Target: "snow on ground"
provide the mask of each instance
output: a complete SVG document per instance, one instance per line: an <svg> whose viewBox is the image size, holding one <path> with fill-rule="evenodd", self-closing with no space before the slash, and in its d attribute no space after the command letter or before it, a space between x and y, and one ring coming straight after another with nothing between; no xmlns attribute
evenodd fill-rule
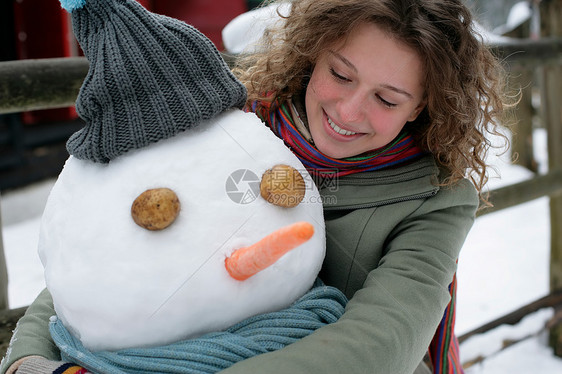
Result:
<svg viewBox="0 0 562 374"><path fill-rule="evenodd" d="M47 180L6 194L1 196L0 202L4 248L8 270L9 284L8 282L9 301L10 307L14 308L29 305L37 294L46 286L43 277L43 269L37 253L37 245L41 215L54 180Z"/></svg>
<svg viewBox="0 0 562 374"><path fill-rule="evenodd" d="M548 198L542 198L518 206L478 218L466 241L459 260L458 291L457 333L462 334L541 297L548 293L549 235ZM28 305L44 286L42 268L36 252L36 248L41 214L47 197L54 180L49 180L22 189L4 194L1 200L3 236L9 275L9 295L11 308ZM461 346L461 357L464 362L483 356L485 360L467 369L467 374L501 374L534 373L549 374L562 373L562 359L554 357L547 345L543 326L553 313L547 309L534 313L515 326L503 326L485 334L470 339ZM507 162L509 155L503 155L496 164L500 176L489 181L489 189L531 178L532 173L520 167L511 165ZM546 133L538 131L535 137L538 163L546 165ZM501 349L504 339L520 339L528 336L528 338L506 349Z"/></svg>
<svg viewBox="0 0 562 374"><path fill-rule="evenodd" d="M458 281L458 295L457 333L461 334L514 310L547 294L549 290L549 280L550 228L548 208L549 201L546 196L523 204L479 217L468 236L459 258ZM497 171L491 174L488 186L490 190L531 178L533 173L522 167L509 165L510 154L504 154L493 159L492 164ZM546 164L546 136L544 132L536 132L535 137L536 149L543 151L536 153L540 165Z"/></svg>

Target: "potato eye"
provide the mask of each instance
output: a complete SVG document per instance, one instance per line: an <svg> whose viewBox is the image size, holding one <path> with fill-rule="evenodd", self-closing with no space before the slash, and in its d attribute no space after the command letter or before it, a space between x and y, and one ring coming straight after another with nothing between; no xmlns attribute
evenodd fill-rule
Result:
<svg viewBox="0 0 562 374"><path fill-rule="evenodd" d="M147 190L138 196L134 201L131 208L131 214L134 221L140 226L148 230L154 231L164 229L173 223L179 214L180 208L180 202L175 192L167 188L156 188Z"/></svg>
<svg viewBox="0 0 562 374"><path fill-rule="evenodd" d="M302 176L297 170L290 166L281 164L275 166L264 173L260 185L260 193L263 198L270 203L282 207L292 208L300 204L305 195L306 184Z"/></svg>

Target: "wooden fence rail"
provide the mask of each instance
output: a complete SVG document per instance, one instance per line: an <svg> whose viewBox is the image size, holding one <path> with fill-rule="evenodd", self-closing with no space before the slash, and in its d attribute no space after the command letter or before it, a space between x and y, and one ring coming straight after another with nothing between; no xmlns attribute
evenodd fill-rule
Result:
<svg viewBox="0 0 562 374"><path fill-rule="evenodd" d="M66 107L74 105L75 100L83 80L88 70L88 61L83 57L74 57L70 58L58 58L0 62L0 114L13 113L24 111L51 108ZM497 43L491 45L492 50L508 65L515 69L524 67L548 64L560 64L562 60L562 39L556 38L545 38L540 40L522 39L513 39L513 41ZM232 56L223 54L224 59L229 62L233 60Z"/></svg>
<svg viewBox="0 0 562 374"><path fill-rule="evenodd" d="M85 58L77 57L70 58L57 58L0 62L0 114L14 113L33 110L59 108L73 106L80 88L89 68L88 62Z"/></svg>
<svg viewBox="0 0 562 374"><path fill-rule="evenodd" d="M562 169L556 169L544 175L538 175L531 179L503 187L490 191L489 199L494 206L480 210L476 216L480 216L518 205L541 197L548 196L553 197L562 195Z"/></svg>

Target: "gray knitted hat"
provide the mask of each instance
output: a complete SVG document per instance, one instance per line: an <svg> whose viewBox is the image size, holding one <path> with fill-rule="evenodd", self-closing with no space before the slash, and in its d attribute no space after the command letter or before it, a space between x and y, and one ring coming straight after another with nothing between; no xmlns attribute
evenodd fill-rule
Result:
<svg viewBox="0 0 562 374"><path fill-rule="evenodd" d="M86 126L71 136L67 144L68 153L78 158L105 163L126 152L172 136L187 129L195 127L203 120L211 118L229 108L243 106L246 99L246 88L235 78L211 41L193 27L178 20L149 12L134 0L60 0L63 8L71 13L74 33L91 65L76 102L77 113L86 121Z"/></svg>

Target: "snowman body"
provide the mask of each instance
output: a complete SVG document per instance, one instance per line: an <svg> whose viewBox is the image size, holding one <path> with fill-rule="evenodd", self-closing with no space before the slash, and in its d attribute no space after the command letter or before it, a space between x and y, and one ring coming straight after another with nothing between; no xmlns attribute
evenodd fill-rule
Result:
<svg viewBox="0 0 562 374"><path fill-rule="evenodd" d="M324 220L320 196L312 180L294 154L253 114L230 110L192 129L140 149L130 151L105 165L69 157L48 199L41 226L39 253L45 269L46 284L52 295L57 316L87 349L94 351L161 345L223 329L251 316L287 307L311 287L320 269L325 253ZM234 280L225 269L225 259L237 249L251 245L275 230L299 221L307 221L315 227L312 238L283 256L275 264L244 281ZM136 224L131 217L131 203L145 190L164 187L174 190L181 204L180 214L169 227L160 231L149 231ZM271 204L259 196L259 180L264 172L278 164L289 165L301 172L306 184L305 197L297 207L285 208Z"/></svg>

